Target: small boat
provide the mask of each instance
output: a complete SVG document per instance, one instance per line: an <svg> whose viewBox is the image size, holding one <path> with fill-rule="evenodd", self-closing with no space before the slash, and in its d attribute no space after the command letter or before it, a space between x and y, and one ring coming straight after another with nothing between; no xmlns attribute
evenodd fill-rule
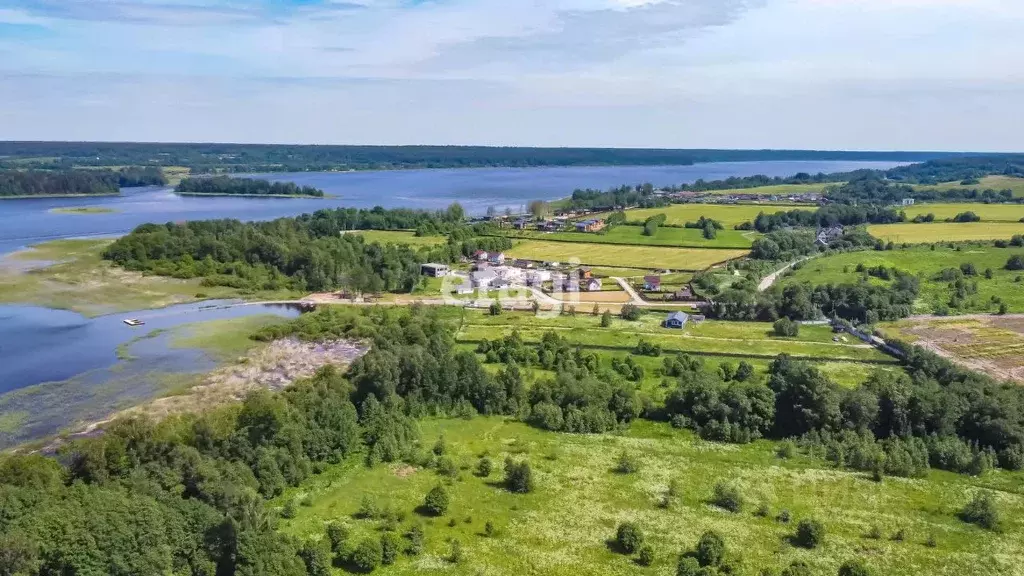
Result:
<svg viewBox="0 0 1024 576"><path fill-rule="evenodd" d="M145 323L143 320L131 318L132 319L127 319L123 320L124 323L132 327L144 325Z"/></svg>

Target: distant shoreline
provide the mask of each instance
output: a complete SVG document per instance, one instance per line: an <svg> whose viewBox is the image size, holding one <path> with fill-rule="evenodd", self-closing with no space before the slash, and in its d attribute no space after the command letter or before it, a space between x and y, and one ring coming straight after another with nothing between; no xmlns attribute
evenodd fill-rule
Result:
<svg viewBox="0 0 1024 576"><path fill-rule="evenodd" d="M121 192L115 193L89 194L52 194L28 195L0 196L0 200L36 199L37 198L43 199L62 198L82 198L105 197L111 197L122 196Z"/></svg>
<svg viewBox="0 0 1024 576"><path fill-rule="evenodd" d="M182 196L213 197L236 197L259 198L279 198L302 199L325 199L336 198L336 196L326 194L322 196L302 195L258 194L243 194L221 193L204 193L182 192L173 192L177 195Z"/></svg>

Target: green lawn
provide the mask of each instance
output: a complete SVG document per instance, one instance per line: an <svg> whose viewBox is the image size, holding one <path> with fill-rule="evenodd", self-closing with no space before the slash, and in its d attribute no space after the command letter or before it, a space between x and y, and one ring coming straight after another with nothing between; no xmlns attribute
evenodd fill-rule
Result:
<svg viewBox="0 0 1024 576"><path fill-rule="evenodd" d="M507 253L514 257L542 261L568 262L573 258L578 259L580 263L600 266L645 268L649 269L664 268L676 270L699 271L719 263L746 255L748 251L742 250L650 247L574 242L555 242L536 240L525 240L518 243Z"/></svg>
<svg viewBox="0 0 1024 576"><path fill-rule="evenodd" d="M1015 197L1024 197L1024 178L1020 178L1004 176L987 176L980 179L980 184L961 186L959 181L955 182L943 183L936 185L914 185L916 189L927 190L968 189L976 189L983 190L988 189L999 190L1008 189L1012 190Z"/></svg>
<svg viewBox="0 0 1024 576"><path fill-rule="evenodd" d="M1016 248L1001 249L990 246L960 246L959 250L939 245L934 251L927 247L916 247L886 251L866 251L845 253L813 259L782 279L782 285L797 282L810 282L814 284L857 282L864 274L856 272L857 265L862 263L867 268L882 266L900 269L921 277L921 295L916 305L919 313L930 313L949 301L953 293L949 282L936 280L936 275L944 269L959 266L964 263L973 263L979 274L968 279L977 282L978 292L967 299L961 312L994 312L999 308L991 299L996 296L1006 303L1011 312L1024 312L1024 283L1016 280L1023 272L1005 270L1004 267L1009 257L1015 254L1024 254L1024 249ZM984 272L989 267L993 272L993 279L985 279ZM886 282L870 276L868 282L882 284Z"/></svg>
<svg viewBox="0 0 1024 576"><path fill-rule="evenodd" d="M896 208L906 212L908 219L912 219L918 215L934 214L936 220L950 219L963 212L971 211L981 217L983 222L1006 222L1019 223L1024 216L1024 204L996 204L974 203L952 203L950 204L916 204L912 206Z"/></svg>
<svg viewBox="0 0 1024 576"><path fill-rule="evenodd" d="M645 236L641 226L617 226L601 233L586 233L570 232L548 233L532 231L517 231L510 234L514 237L553 241L594 243L605 244L624 244L653 246L711 248L749 248L759 235L755 232L748 232L732 230L720 230L714 239L705 239L702 230L670 227L659 227L653 236Z"/></svg>
<svg viewBox="0 0 1024 576"><path fill-rule="evenodd" d="M739 205L721 204L674 204L669 206L658 208L626 210L627 220L634 221L643 221L648 217L663 213L667 216L666 223L674 225L682 225L688 222L696 221L702 216L720 221L728 229L732 229L734 225L754 220L761 211L769 214L781 211L787 211L795 209L815 210L815 206L807 206L803 207L792 205L768 204L743 204Z"/></svg>
<svg viewBox="0 0 1024 576"><path fill-rule="evenodd" d="M908 223L873 225L867 227L868 232L872 235L883 240L898 243L920 244L924 243L1008 239L1017 234L1024 234L1024 223L1016 222L976 222L974 223L938 223L922 224Z"/></svg>
<svg viewBox="0 0 1024 576"><path fill-rule="evenodd" d="M805 358L869 362L894 362L891 358L855 340L833 342L831 330L826 326L802 326L800 336L793 338L781 338L774 336L769 323L754 323L709 321L680 330L672 330L660 327L664 314L650 313L643 315L639 321L631 322L615 318L609 328L600 328L600 318L589 314L545 318L526 313L508 313L495 317L475 311L467 311L462 327L457 337L460 341L492 340L518 330L525 341L539 341L545 332L554 330L571 342L599 348L630 350L642 339L661 345L666 352L681 351L696 354L757 357L770 359L782 353Z"/></svg>
<svg viewBox="0 0 1024 576"><path fill-rule="evenodd" d="M841 562L859 556L880 576L944 575L1019 575L1023 570L1019 560L1024 544L1024 499L1018 489L1024 477L1021 473L992 472L982 478L932 471L926 479L889 479L875 483L866 475L830 468L823 461L799 455L786 461L776 457L774 442L762 441L743 446L706 442L666 424L638 421L622 434L572 435L541 431L512 420L479 417L469 420L424 420L419 424L424 451L443 434L449 455L461 469L455 479L443 479L433 470L399 464L364 467L359 457L333 466L277 499L278 506L290 499L300 501L295 518L280 520L280 530L299 538L322 539L327 522L340 521L352 528L351 543L381 536L383 522L353 517L364 499L399 512L398 535L419 524L425 532L424 553L419 556L400 555L396 563L376 571L384 576L435 573L466 575L673 575L678 554L692 548L704 530L715 530L725 538L728 556L738 560L742 574L757 575L764 567L777 572L795 559L807 562L815 575L835 575ZM1008 524L1004 533L992 533L961 522L955 515L979 487L993 488ZM624 520L637 523L654 549L655 562L648 568L638 567L630 556L615 553L606 543ZM527 496L509 493L500 486L501 465L506 456L529 460L537 488ZM798 549L787 542L798 521L809 517L824 523L826 534L822 546L814 550ZM716 482L734 482L748 503L739 513L729 513L708 503ZM445 517L423 517L415 511L429 490L439 484L444 484L452 499ZM615 473L616 458L625 450L640 460L640 471L627 475ZM496 470L487 478L476 477L471 470L484 453L494 461ZM657 504L673 480L680 493L667 509ZM453 539L458 539L464 554L458 565L447 560ZM788 524L774 519L784 509L793 517ZM881 532L879 540L866 537L873 526ZM483 534L487 521L495 527L492 537ZM768 510L764 518L753 514L762 505ZM935 548L923 545L930 535L935 538ZM905 535L900 541L890 537L901 529Z"/></svg>
<svg viewBox="0 0 1024 576"><path fill-rule="evenodd" d="M286 318L268 314L228 319L216 320L183 325L176 327L171 335L170 346L177 348L193 348L203 350L218 360L232 360L243 356L261 344L249 338L260 329L270 325L286 322Z"/></svg>
<svg viewBox="0 0 1024 576"><path fill-rule="evenodd" d="M416 236L414 232L408 231L368 230L362 230L358 231L353 231L348 233L362 235L367 243L396 244L405 244L413 246L431 246L443 244L448 240L445 236Z"/></svg>

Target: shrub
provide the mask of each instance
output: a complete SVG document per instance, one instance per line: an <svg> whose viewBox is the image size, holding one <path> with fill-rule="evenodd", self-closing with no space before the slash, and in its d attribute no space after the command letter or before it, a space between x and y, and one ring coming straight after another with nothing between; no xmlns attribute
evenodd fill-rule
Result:
<svg viewBox="0 0 1024 576"><path fill-rule="evenodd" d="M798 336L799 332L799 323L789 319L788 317L783 317L776 321L773 325L774 332L777 336L790 337Z"/></svg>
<svg viewBox="0 0 1024 576"><path fill-rule="evenodd" d="M378 539L368 538L361 541L352 553L350 560L351 564L357 569L362 572L372 572L381 564L383 555L381 543Z"/></svg>
<svg viewBox="0 0 1024 576"><path fill-rule="evenodd" d="M502 312L502 308L501 304L497 301L490 303L489 310L489 314L492 316L499 316Z"/></svg>
<svg viewBox="0 0 1024 576"><path fill-rule="evenodd" d="M330 546L332 552L337 553L341 552L350 535L350 531L348 526L337 521L333 521L328 524L326 528L326 533Z"/></svg>
<svg viewBox="0 0 1024 576"><path fill-rule="evenodd" d="M424 546L424 532L421 526L417 525L413 525L405 535L408 542L406 549L406 553L409 555L414 556L421 554Z"/></svg>
<svg viewBox="0 0 1024 576"><path fill-rule="evenodd" d="M838 572L838 576L871 576L871 572L862 560L857 559L853 560L848 560L842 564Z"/></svg>
<svg viewBox="0 0 1024 576"><path fill-rule="evenodd" d="M744 499L738 488L734 485L724 482L720 482L715 485L712 501L714 504L726 510L737 513L742 510L744 503Z"/></svg>
<svg viewBox="0 0 1024 576"><path fill-rule="evenodd" d="M797 530L793 540L794 544L805 548L812 549L818 547L823 541L825 534L824 526L818 521L811 519L805 519L798 522Z"/></svg>
<svg viewBox="0 0 1024 576"><path fill-rule="evenodd" d="M424 501L424 509L430 514L434 516L441 516L446 513L450 502L450 498L447 492L442 486L438 485L431 489L427 494Z"/></svg>
<svg viewBox="0 0 1024 576"><path fill-rule="evenodd" d="M643 566L650 566L654 561L654 548L649 544L644 544L639 551L637 559L637 563Z"/></svg>
<svg viewBox="0 0 1024 576"><path fill-rule="evenodd" d="M612 326L612 316L610 310L605 310L601 316L600 326L606 328Z"/></svg>
<svg viewBox="0 0 1024 576"><path fill-rule="evenodd" d="M869 531L866 536L871 539L878 540L882 538L882 533L881 529L877 526L873 526Z"/></svg>
<svg viewBox="0 0 1024 576"><path fill-rule="evenodd" d="M641 315L641 311L639 307L633 304L627 303L622 306L620 313L621 318L625 320L632 321L640 320L639 319Z"/></svg>
<svg viewBox="0 0 1024 576"><path fill-rule="evenodd" d="M298 550L298 554L305 565L307 576L330 576L331 572L331 562L329 556L320 543L308 542L304 542Z"/></svg>
<svg viewBox="0 0 1024 576"><path fill-rule="evenodd" d="M447 451L447 444L445 439L443 435L440 435L432 448L432 451L435 455L440 456L444 455Z"/></svg>
<svg viewBox="0 0 1024 576"><path fill-rule="evenodd" d="M1024 270L1024 256L1020 255L1014 255L1008 259L1005 268L1008 270Z"/></svg>
<svg viewBox="0 0 1024 576"><path fill-rule="evenodd" d="M697 560L693 557L684 555L680 557L677 565L676 576L699 576L701 572L701 568Z"/></svg>
<svg viewBox="0 0 1024 576"><path fill-rule="evenodd" d="M504 484L509 491L522 494L532 492L534 488L534 484L532 476L532 471L528 462L524 461L517 463L510 458L505 461L505 475Z"/></svg>
<svg viewBox="0 0 1024 576"><path fill-rule="evenodd" d="M789 511L785 509L780 511L778 515L776 516L776 520L781 523L789 523L791 520L791 515Z"/></svg>
<svg viewBox="0 0 1024 576"><path fill-rule="evenodd" d="M725 543L722 537L717 533L713 531L706 531L701 536L694 551L694 556L702 567L707 566L718 566L721 564L725 554Z"/></svg>
<svg viewBox="0 0 1024 576"><path fill-rule="evenodd" d="M396 561L399 551L399 543L397 537L391 532L386 532L381 535L380 542L382 555L381 556L381 563L384 565L391 565Z"/></svg>
<svg viewBox="0 0 1024 576"><path fill-rule="evenodd" d="M286 519L290 519L295 518L297 513L296 506L294 500L289 499L284 505L281 512L281 517Z"/></svg>
<svg viewBox="0 0 1024 576"><path fill-rule="evenodd" d="M355 515L356 518L365 519L369 519L376 518L381 513L377 504L370 496L363 496L360 502L360 506Z"/></svg>
<svg viewBox="0 0 1024 576"><path fill-rule="evenodd" d="M990 530L997 531L1000 529L1001 521L999 512L996 507L994 498L991 492L982 491L975 494L971 501L962 509L959 516L965 522L971 523Z"/></svg>
<svg viewBox="0 0 1024 576"><path fill-rule="evenodd" d="M630 522L625 522L618 525L615 541L620 550L625 553L631 554L639 550L644 542L644 536L639 527Z"/></svg>
<svg viewBox="0 0 1024 576"><path fill-rule="evenodd" d="M461 543L458 539L453 539L451 543L449 557L449 561L454 564L460 563L463 559L464 555Z"/></svg>
<svg viewBox="0 0 1024 576"><path fill-rule="evenodd" d="M640 467L639 459L634 455L623 449L618 458L615 470L619 473L624 474L630 474L639 471Z"/></svg>
<svg viewBox="0 0 1024 576"><path fill-rule="evenodd" d="M490 458L485 456L480 459L477 464L476 471L477 476L485 478L490 476L490 475L493 470L493 463Z"/></svg>
<svg viewBox="0 0 1024 576"><path fill-rule="evenodd" d="M484 529L484 535L488 537L493 537L495 533L495 529L494 524L490 521L486 521Z"/></svg>
<svg viewBox="0 0 1024 576"><path fill-rule="evenodd" d="M795 452L795 446L793 442L788 440L780 443L776 450L776 455L780 458L787 459L792 458Z"/></svg>
<svg viewBox="0 0 1024 576"><path fill-rule="evenodd" d="M936 538L934 534L930 534L927 538L924 543L925 547L934 548L937 546L937 542Z"/></svg>
<svg viewBox="0 0 1024 576"><path fill-rule="evenodd" d="M443 456L437 459L437 473L445 477L453 478L458 475L458 468L454 461L449 456Z"/></svg>

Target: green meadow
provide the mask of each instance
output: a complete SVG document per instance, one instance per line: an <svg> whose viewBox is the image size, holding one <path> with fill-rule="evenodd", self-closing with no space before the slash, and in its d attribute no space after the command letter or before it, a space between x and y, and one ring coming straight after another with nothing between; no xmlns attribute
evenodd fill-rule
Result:
<svg viewBox="0 0 1024 576"><path fill-rule="evenodd" d="M573 257L583 264L611 267L639 268L644 269L666 268L676 270L698 271L723 262L747 255L747 250L653 247L576 242L572 243L536 240L518 241L508 254L514 257L540 261L570 262Z"/></svg>
<svg viewBox="0 0 1024 576"><path fill-rule="evenodd" d="M597 233L564 232L550 233L531 231L514 232L509 234L517 238L525 238L549 241L578 242L605 244L619 244L651 246L708 248L749 248L758 235L756 232L748 232L733 230L719 230L714 239L705 239L702 230L672 227L659 227L652 236L643 235L643 226L615 226L608 230Z"/></svg>
<svg viewBox="0 0 1024 576"><path fill-rule="evenodd" d="M394 244L405 244L413 246L431 246L443 244L448 240L445 236L416 236L413 231L369 230L350 231L351 234L357 234L363 237L367 243Z"/></svg>
<svg viewBox="0 0 1024 576"><path fill-rule="evenodd" d="M421 555L399 554L397 561L374 572L385 575L437 574L480 575L674 575L678 556L693 547L704 531L713 529L724 537L727 557L737 563L741 574L777 573L795 560L807 562L813 575L835 575L842 561L863 558L875 574L891 576L946 575L1018 575L1024 573L1019 557L1024 541L1024 499L1018 489L1024 477L1021 473L992 472L981 478L931 471L926 478L872 481L868 475L835 469L822 460L800 455L784 459L776 456L777 443L766 441L735 445L707 442L664 424L638 420L622 433L594 435L562 434L538 430L511 419L477 417L470 419L426 419L419 424L423 454L442 436L446 454L455 464L454 476L442 476L435 469L405 464L364 466L359 457L330 467L274 501L281 508L291 500L295 516L280 522L280 530L300 538L323 539L328 522L341 522L351 530L348 547L392 530L399 539L413 526L421 527L424 537ZM956 514L979 488L993 489L1008 525L1000 534L960 522ZM653 549L653 564L644 568L609 544L621 522L635 522ZM536 488L529 494L514 494L501 487L502 463L506 457L530 462ZM817 519L826 529L822 545L813 550L795 547L789 539L800 519ZM745 503L738 513L728 512L710 503L715 484L728 481L738 489ZM426 493L441 484L451 497L446 513L438 517L420 514ZM390 520L358 519L358 511L369 506L389 510ZM616 472L618 456L631 454L640 469L628 475ZM485 455L496 464L487 478L474 474L479 459ZM453 561L452 546L460 548L460 559ZM676 486L675 496L667 496L670 484Z"/></svg>
<svg viewBox="0 0 1024 576"><path fill-rule="evenodd" d="M1006 222L1019 223L1024 216L1024 204L996 204L974 203L951 203L949 204L916 204L912 206L898 208L906 213L908 219L912 219L916 216L921 215L934 214L936 220L952 219L957 215L964 212L973 212L979 216L983 222Z"/></svg>
<svg viewBox="0 0 1024 576"><path fill-rule="evenodd" d="M909 223L870 225L866 229L871 235L886 241L891 241L897 244L922 244L940 242L957 242L987 240L1006 239L1018 234L1024 234L1024 222L982 222L964 223Z"/></svg>
<svg viewBox="0 0 1024 576"><path fill-rule="evenodd" d="M1010 189L1013 193L1015 197L1024 197L1024 178L994 175L981 178L979 184L962 186L959 181L955 182L942 183L935 185L915 185L914 187L921 190L930 190L967 189L976 189L983 190L988 189L999 190Z"/></svg>

